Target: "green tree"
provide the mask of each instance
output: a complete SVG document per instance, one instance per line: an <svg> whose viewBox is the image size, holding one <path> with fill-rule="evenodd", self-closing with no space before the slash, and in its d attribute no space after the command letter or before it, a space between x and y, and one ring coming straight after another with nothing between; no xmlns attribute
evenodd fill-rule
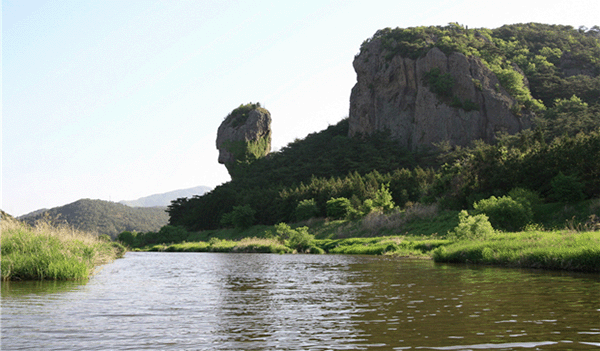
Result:
<svg viewBox="0 0 600 351"><path fill-rule="evenodd" d="M256 211L249 205L243 205L241 206L234 206L232 211L223 215L221 222L225 225L232 225L236 228L241 229L245 229L251 227L255 222L255 217Z"/></svg>
<svg viewBox="0 0 600 351"><path fill-rule="evenodd" d="M349 216L353 208L349 199L343 197L339 198L333 198L327 201L326 205L327 213L327 217L334 219L341 219L345 218Z"/></svg>
<svg viewBox="0 0 600 351"><path fill-rule="evenodd" d="M386 185L382 184L379 190L375 194L374 198L372 200L372 206L380 209L385 212L387 212L393 209L395 205L393 199L392 195L389 189L389 184Z"/></svg>
<svg viewBox="0 0 600 351"><path fill-rule="evenodd" d="M308 220L309 219L317 216L319 211L318 210L317 204L315 200L311 198L311 199L302 200L298 204L295 211L295 217L296 221Z"/></svg>
<svg viewBox="0 0 600 351"><path fill-rule="evenodd" d="M585 196L583 192L583 185L579 182L575 176L565 175L560 171L559 174L553 178L551 182L552 190L552 196L554 200L562 202L574 202L581 201Z"/></svg>

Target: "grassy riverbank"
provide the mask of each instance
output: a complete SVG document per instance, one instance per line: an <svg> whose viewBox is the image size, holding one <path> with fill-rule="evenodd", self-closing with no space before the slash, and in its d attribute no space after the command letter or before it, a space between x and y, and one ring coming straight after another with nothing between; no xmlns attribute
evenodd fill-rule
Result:
<svg viewBox="0 0 600 351"><path fill-rule="evenodd" d="M583 271L592 272L600 272L600 231L588 232L578 232L569 230L547 232L541 231L527 231L515 233L498 233L489 238L482 240L462 240L440 247L433 251L433 259L438 262L486 264L512 267Z"/></svg>
<svg viewBox="0 0 600 351"><path fill-rule="evenodd" d="M274 253L335 254L390 255L419 258L430 258L429 251L448 243L448 240L420 240L397 236L388 236L386 237L337 239L316 239L308 241L304 246L292 243L288 240L284 240L269 238L246 238L239 240L228 240L212 239L207 242L189 242L173 244L159 244L144 248L144 250L151 251L184 252L219 252L242 253Z"/></svg>
<svg viewBox="0 0 600 351"><path fill-rule="evenodd" d="M461 220L458 211L441 211L434 207L416 206L405 211L387 213L372 213L358 220L337 220L313 219L290 225L282 224L275 226L254 226L244 229L224 229L190 233L185 240L179 243L166 243L148 244L137 249L149 251L299 253L309 253L391 255L432 259L439 262L480 264L513 267L600 272L600 232L597 228L596 217L589 217L594 220L588 224L562 220L562 229L539 230L540 225L529 226L521 232L504 232L493 229L491 225L479 227L472 225L478 221L489 224L488 220L469 215ZM454 232L462 235L448 235ZM590 204L581 204L584 208ZM543 205L549 208L553 205Z"/></svg>
<svg viewBox="0 0 600 351"><path fill-rule="evenodd" d="M1 266L2 280L71 280L86 279L93 273L94 267L111 261L123 255L126 250L122 245L92 234L67 227L54 227L46 223L38 223L34 228L13 220L2 220L1 251L2 255Z"/></svg>

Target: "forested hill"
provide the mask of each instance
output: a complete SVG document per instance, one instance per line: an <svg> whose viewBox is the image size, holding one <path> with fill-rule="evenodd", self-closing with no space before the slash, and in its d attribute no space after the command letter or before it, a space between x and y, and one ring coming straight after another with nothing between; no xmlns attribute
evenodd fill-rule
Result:
<svg viewBox="0 0 600 351"><path fill-rule="evenodd" d="M438 202L442 208L469 208L474 200L507 194L512 188L520 187L539 193L544 201L562 201L567 193L574 194L569 201L600 196L600 29L597 25L590 29L531 23L504 26L496 29L470 29L454 23L444 27L386 28L377 32L362 45L361 52L374 41L381 41L383 59L395 60L397 56L413 59L423 57L435 47L446 54L458 52L481 61L496 78L496 90L508 92L516 102L511 111L517 116L524 114L535 115L533 126L514 135L501 136L492 144L475 141L469 146L460 148L442 143L414 152L408 152L384 131L350 137L347 118L323 131L311 134L252 164L241 165L240 177L200 197L178 199L169 206L170 224L183 226L190 230L210 229L232 225L231 219L239 214L250 218L253 223L270 224L297 219L296 209L301 202L312 200L316 203L315 216L326 216L326 202L333 198L348 198L357 212L366 200L373 200L381 186L388 186L396 206L401 207L417 202ZM451 75L431 71L425 86L440 97L439 103L466 110L464 100L459 104L443 94L453 83ZM562 189L571 189L560 195L559 184L569 184ZM440 123L434 128L444 128Z"/></svg>
<svg viewBox="0 0 600 351"><path fill-rule="evenodd" d="M81 199L75 202L60 207L56 207L33 215L26 215L18 218L24 222L32 224L39 220L47 220L55 224L66 223L79 229L100 234L107 234L114 237L123 231L136 231L140 232L157 231L168 222L168 215L165 211L165 207L146 207L148 208L137 207L133 208L122 204L100 200Z"/></svg>

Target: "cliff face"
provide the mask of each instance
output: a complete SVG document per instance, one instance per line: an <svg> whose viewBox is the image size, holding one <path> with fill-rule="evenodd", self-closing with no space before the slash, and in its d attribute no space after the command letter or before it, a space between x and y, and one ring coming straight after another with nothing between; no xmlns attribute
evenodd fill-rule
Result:
<svg viewBox="0 0 600 351"><path fill-rule="evenodd" d="M269 111L260 107L260 104L248 104L241 106L234 110L222 123L218 129L216 144L219 154L218 162L225 165L233 178L236 173L237 165L250 163L257 159L268 155L271 149L271 116Z"/></svg>
<svg viewBox="0 0 600 351"><path fill-rule="evenodd" d="M353 65L357 75L357 82L351 91L349 121L349 136L353 136L362 134L369 135L379 131L389 131L394 139L399 140L401 145L413 151L421 147L448 140L453 145L467 145L471 140L480 139L489 142L493 140L496 133L500 131L512 134L531 126L531 115L517 116L510 110L516 101L501 87L497 78L478 58L465 56L460 53L445 54L437 48L430 49L426 55L415 60L397 55L390 58L379 39L375 39L368 43L355 58ZM433 92L427 76L435 71L446 77L451 77L451 90L445 97Z"/></svg>

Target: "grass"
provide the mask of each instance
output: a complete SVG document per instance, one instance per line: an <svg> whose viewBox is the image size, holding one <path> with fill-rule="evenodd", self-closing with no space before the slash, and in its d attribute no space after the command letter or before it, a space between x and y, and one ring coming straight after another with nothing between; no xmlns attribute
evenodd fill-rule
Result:
<svg viewBox="0 0 600 351"><path fill-rule="evenodd" d="M167 245L156 245L146 248L147 251L187 252L221 252L244 253L291 253L293 250L276 240L272 239L252 237L253 238L244 238L238 241L234 240L223 240L215 238L208 241L190 242L179 243Z"/></svg>
<svg viewBox="0 0 600 351"><path fill-rule="evenodd" d="M537 206L533 225L523 232L513 233L496 232L484 240L471 240L453 241L446 238L448 232L459 224L458 211L441 210L435 205L416 204L407 208L386 213L374 212L358 220L334 220L316 218L289 225L291 231L304 226L308 227L308 234L314 237L305 253L353 254L368 255L392 255L405 257L432 258L438 262L468 263L518 267L596 272L600 272L600 198L575 204L550 203ZM185 243L147 247L141 250L160 251L237 252L292 253L298 251L284 240L270 237L265 233L274 231L274 227L261 225L242 230L238 229L214 230L191 234Z"/></svg>
<svg viewBox="0 0 600 351"><path fill-rule="evenodd" d="M2 255L1 268L2 280L78 280L88 278L92 273L95 266L103 264L123 255L126 249L121 245L104 240L95 235L65 226L55 227L43 222L39 223L33 228L14 220L2 220L1 227L2 231L1 244L1 251Z"/></svg>
<svg viewBox="0 0 600 351"><path fill-rule="evenodd" d="M600 272L600 231L588 232L579 232L567 230L549 232L539 231L528 231L516 233L499 233L487 240L459 241L433 250L433 259L437 262L464 263L471 263L526 268L536 268L593 272Z"/></svg>
<svg viewBox="0 0 600 351"><path fill-rule="evenodd" d="M326 252L334 254L341 254L388 255L416 257L429 257L428 252L448 242L445 240L422 240L413 238L409 239L401 236L390 236L388 237L358 238L317 240L316 244Z"/></svg>

